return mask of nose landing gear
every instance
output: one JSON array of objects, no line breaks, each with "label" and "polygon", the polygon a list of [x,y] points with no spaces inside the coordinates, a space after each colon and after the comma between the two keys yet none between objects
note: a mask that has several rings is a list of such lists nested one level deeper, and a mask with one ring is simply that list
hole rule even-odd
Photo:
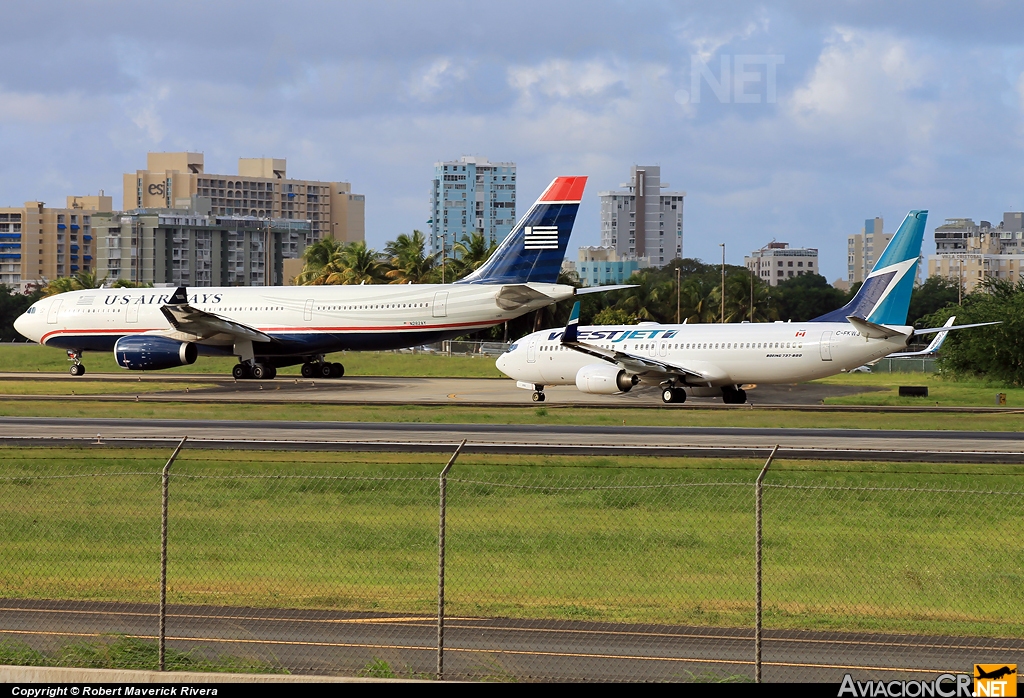
[{"label": "nose landing gear", "polygon": [[82,351],[78,350],[67,350],[68,359],[74,363],[69,368],[70,375],[74,377],[80,377],[86,373],[86,368],[81,362]]}]

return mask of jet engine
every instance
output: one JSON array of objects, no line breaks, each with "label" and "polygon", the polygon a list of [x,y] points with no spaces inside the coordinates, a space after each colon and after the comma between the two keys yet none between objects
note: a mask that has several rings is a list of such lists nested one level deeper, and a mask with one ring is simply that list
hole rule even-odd
[{"label": "jet engine", "polygon": [[626,371],[609,364],[590,364],[582,367],[578,372],[576,378],[576,386],[581,392],[597,394],[614,394],[627,392],[639,381],[638,377],[628,375]]},{"label": "jet engine", "polygon": [[124,336],[116,342],[114,350],[116,362],[125,369],[136,370],[157,370],[193,364],[197,359],[198,349],[195,343],[183,342],[162,336],[146,335]]}]

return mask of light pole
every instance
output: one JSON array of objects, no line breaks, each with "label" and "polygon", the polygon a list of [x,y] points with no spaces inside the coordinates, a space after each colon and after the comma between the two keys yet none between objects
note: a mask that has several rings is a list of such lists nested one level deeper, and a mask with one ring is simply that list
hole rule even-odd
[{"label": "light pole", "polygon": [[721,323],[725,323],[725,261],[726,247],[725,243],[720,243],[720,247],[722,247],[722,256],[721,279]]},{"label": "light pole", "polygon": [[754,261],[752,260],[750,268],[750,322],[753,323],[754,321]]},{"label": "light pole", "polygon": [[681,288],[680,284],[681,274],[681,267],[677,266],[676,269],[677,293],[677,309],[676,324],[680,324],[681,319],[680,316],[680,310],[681,302],[680,304]]}]

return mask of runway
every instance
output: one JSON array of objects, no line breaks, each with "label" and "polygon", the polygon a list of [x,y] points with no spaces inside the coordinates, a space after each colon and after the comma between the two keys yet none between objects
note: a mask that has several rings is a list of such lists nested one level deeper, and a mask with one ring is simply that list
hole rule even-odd
[{"label": "runway", "polygon": [[234,448],[288,450],[450,451],[464,438],[467,452],[566,455],[631,455],[763,458],[778,443],[781,458],[824,460],[902,460],[922,462],[1024,463],[1024,432],[932,431],[836,429],[794,429],[717,427],[588,426],[496,424],[465,424],[266,421],[0,417],[0,437],[3,443],[31,445],[88,444],[102,445],[169,446],[187,434],[191,448]]},{"label": "runway", "polygon": [[[711,673],[719,677],[753,675],[754,641],[752,629],[495,618],[458,617],[445,619],[445,665],[447,678],[488,678],[495,680],[584,679],[592,681],[677,681]],[[355,673],[377,658],[386,661],[396,671],[432,676],[436,666],[437,616],[298,609],[271,609],[170,605],[167,618],[168,647],[182,651],[198,646],[211,656],[223,654],[252,658],[301,674]],[[763,642],[763,674],[766,681],[838,682],[850,671],[860,680],[927,679],[945,671],[966,671],[978,657],[1015,657],[1024,652],[1023,640],[775,630],[766,629]],[[106,634],[122,634],[153,641],[157,636],[158,618],[156,605],[76,601],[62,602],[0,599],[0,636],[46,650],[68,641],[95,640]]]}]

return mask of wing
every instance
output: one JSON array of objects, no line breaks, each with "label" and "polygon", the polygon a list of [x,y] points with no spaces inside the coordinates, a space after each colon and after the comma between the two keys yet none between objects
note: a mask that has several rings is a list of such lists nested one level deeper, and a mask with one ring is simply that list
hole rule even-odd
[{"label": "wing", "polygon": [[270,342],[273,338],[258,330],[248,326],[190,306],[187,301],[186,287],[178,287],[169,302],[159,309],[178,335],[188,335],[193,341],[212,340],[232,340],[243,339],[255,342]]},{"label": "wing", "polygon": [[577,300],[574,306],[568,323],[561,339],[563,345],[573,350],[619,366],[629,372],[643,377],[658,378],[678,376],[708,381],[721,377],[716,375],[658,360],[651,357],[644,357],[617,350],[611,350],[583,342],[578,341],[578,325],[580,304]]}]

